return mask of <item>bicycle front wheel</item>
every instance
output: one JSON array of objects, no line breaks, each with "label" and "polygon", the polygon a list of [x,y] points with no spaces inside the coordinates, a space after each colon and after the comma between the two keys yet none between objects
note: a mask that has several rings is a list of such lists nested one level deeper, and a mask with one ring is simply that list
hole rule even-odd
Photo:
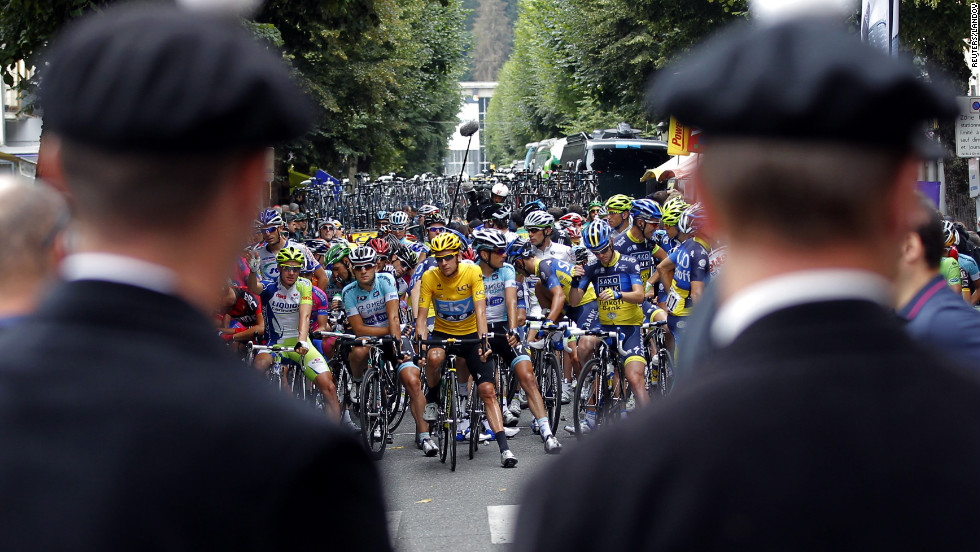
[{"label": "bicycle front wheel", "polygon": [[387,419],[387,395],[379,370],[371,368],[367,373],[360,385],[360,411],[361,433],[362,439],[372,458],[378,461],[383,457],[387,441],[388,424]]},{"label": "bicycle front wheel", "polygon": [[469,397],[469,429],[470,433],[469,438],[469,458],[473,459],[479,446],[479,438],[481,426],[481,415],[482,411],[479,407],[481,400],[475,387]]},{"label": "bicycle front wheel", "polygon": [[658,385],[661,395],[665,397],[672,391],[674,380],[674,368],[672,354],[665,347],[658,352]]},{"label": "bicycle front wheel", "polygon": [[447,423],[449,456],[451,471],[455,471],[457,458],[457,439],[456,439],[460,414],[459,409],[459,399],[457,383],[457,376],[455,371],[450,371],[447,378],[446,401],[446,413]]},{"label": "bicycle front wheel", "polygon": [[579,375],[576,391],[573,397],[573,421],[576,437],[581,438],[585,434],[596,429],[603,415],[605,386],[604,377],[604,368],[597,358],[592,358],[584,365]]},{"label": "bicycle front wheel", "polygon": [[389,385],[390,389],[388,395],[389,402],[388,427],[389,434],[393,434],[395,430],[400,424],[409,408],[409,396],[407,390],[396,373]]},{"label": "bicycle front wheel", "polygon": [[557,359],[554,354],[548,353],[542,357],[539,368],[536,374],[538,384],[551,427],[556,428],[560,420],[561,402],[561,394],[562,372]]}]

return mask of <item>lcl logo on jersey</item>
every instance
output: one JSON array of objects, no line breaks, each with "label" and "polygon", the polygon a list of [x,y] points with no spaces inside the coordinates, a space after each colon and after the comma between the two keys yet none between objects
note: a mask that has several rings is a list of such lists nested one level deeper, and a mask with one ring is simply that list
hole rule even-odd
[{"label": "lcl logo on jersey", "polygon": [[465,285],[459,286],[456,288],[458,292],[465,292],[469,290],[470,288],[468,284],[463,284]]}]

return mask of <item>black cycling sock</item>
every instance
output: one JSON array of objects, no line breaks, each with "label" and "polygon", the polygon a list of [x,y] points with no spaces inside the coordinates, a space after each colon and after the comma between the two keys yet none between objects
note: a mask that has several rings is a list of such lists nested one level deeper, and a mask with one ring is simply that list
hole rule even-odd
[{"label": "black cycling sock", "polygon": [[434,403],[438,402],[439,394],[439,390],[438,386],[436,387],[430,387],[426,386],[425,398],[427,403]]},{"label": "black cycling sock", "polygon": [[509,449],[509,443],[508,445],[506,434],[504,429],[500,429],[502,430],[494,435],[501,453]]}]

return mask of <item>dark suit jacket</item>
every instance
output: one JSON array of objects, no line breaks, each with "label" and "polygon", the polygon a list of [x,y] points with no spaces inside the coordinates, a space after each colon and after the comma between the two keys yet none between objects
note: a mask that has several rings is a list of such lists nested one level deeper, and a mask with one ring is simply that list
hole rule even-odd
[{"label": "dark suit jacket", "polygon": [[729,346],[718,351],[697,381],[653,408],[572,451],[527,489],[515,538],[517,551],[754,550],[977,550],[980,545],[980,386],[974,377],[939,366],[903,332],[893,315],[876,305],[856,300],[800,305],[773,313],[754,323]]},{"label": "dark suit jacket", "polygon": [[42,305],[37,315],[0,337],[0,543],[0,550],[279,550],[348,549],[389,550],[389,545],[378,475],[361,447],[320,415],[275,393],[258,375],[225,353],[207,319],[180,299],[131,286],[88,281],[60,285]]}]

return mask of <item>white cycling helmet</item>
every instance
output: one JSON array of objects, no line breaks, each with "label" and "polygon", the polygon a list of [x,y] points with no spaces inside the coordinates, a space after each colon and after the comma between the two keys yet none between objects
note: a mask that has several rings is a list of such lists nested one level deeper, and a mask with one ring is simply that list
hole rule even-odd
[{"label": "white cycling helmet", "polygon": [[550,228],[554,223],[554,217],[545,211],[539,211],[530,212],[524,222],[524,227],[528,229],[537,228]]},{"label": "white cycling helmet", "polygon": [[494,195],[506,198],[509,194],[509,189],[506,184],[499,183],[492,186],[491,193]]},{"label": "white cycling helmet", "polygon": [[378,256],[377,252],[370,247],[364,246],[359,246],[349,254],[349,258],[351,265],[356,266],[372,265],[376,263]]},{"label": "white cycling helmet", "polygon": [[403,211],[396,211],[390,214],[389,220],[389,224],[391,228],[399,230],[404,229],[407,225],[409,221],[408,214]]},{"label": "white cycling helmet", "polygon": [[474,231],[471,237],[473,248],[478,251],[482,249],[493,250],[504,249],[507,245],[506,239],[502,233],[495,230],[480,229]]}]

